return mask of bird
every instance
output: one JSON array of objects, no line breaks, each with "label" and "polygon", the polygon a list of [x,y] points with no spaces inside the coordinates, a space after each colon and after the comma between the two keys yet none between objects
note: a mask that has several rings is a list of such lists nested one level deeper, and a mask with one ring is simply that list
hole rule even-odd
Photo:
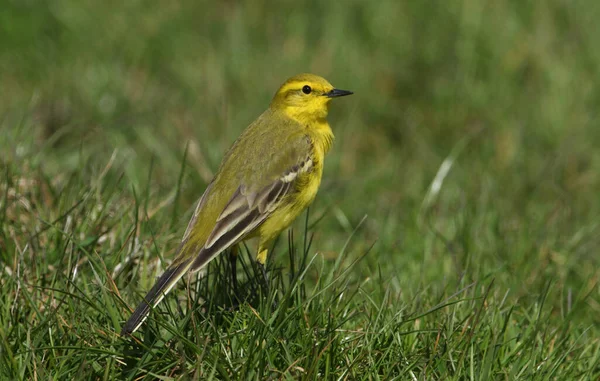
[{"label": "bird", "polygon": [[325,157],[332,145],[334,136],[327,119],[331,99],[354,94],[350,91],[334,88],[327,80],[317,75],[304,73],[293,76],[283,83],[273,97],[268,108],[245,129],[225,154],[217,172],[199,200],[177,250],[176,258],[159,278],[122,327],[121,335],[131,335],[142,325],[152,309],[156,307],[183,275],[200,270],[219,254],[250,238],[258,238],[256,261],[266,278],[265,264],[270,246],[278,235],[291,224],[300,213],[313,202],[321,182]]}]

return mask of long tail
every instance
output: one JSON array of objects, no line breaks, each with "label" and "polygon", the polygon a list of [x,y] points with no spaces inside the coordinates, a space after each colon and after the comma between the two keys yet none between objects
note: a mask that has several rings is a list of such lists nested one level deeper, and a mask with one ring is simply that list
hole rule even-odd
[{"label": "long tail", "polygon": [[[233,224],[228,217],[217,222],[214,231],[209,238],[212,242],[208,247],[204,246],[195,257],[188,258],[183,262],[168,269],[161,276],[122,328],[121,335],[127,335],[135,332],[147,317],[151,309],[155,307],[171,289],[175,284],[188,270],[197,271],[204,267],[217,255],[232,245],[240,241],[264,221],[268,214],[261,214],[258,207],[247,211],[247,204],[243,203],[241,211],[231,213],[225,216],[235,216]],[[186,246],[188,234],[195,225],[198,211],[203,206],[203,196],[184,236],[184,240],[180,246],[178,258],[186,257],[188,250],[193,250],[194,245]]]},{"label": "long tail", "polygon": [[160,277],[152,288],[147,294],[144,299],[137,307],[131,316],[122,328],[121,333],[122,336],[131,334],[136,331],[148,316],[151,309],[157,305],[171,289],[176,283],[188,270],[191,266],[194,258],[190,258],[180,264],[166,270]]}]

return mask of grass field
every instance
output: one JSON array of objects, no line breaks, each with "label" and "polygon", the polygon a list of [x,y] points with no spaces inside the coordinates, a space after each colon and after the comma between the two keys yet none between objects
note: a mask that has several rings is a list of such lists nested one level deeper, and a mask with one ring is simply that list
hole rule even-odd
[{"label": "grass field", "polygon": [[[297,2],[231,1],[111,2],[63,0],[48,2],[5,0],[0,15],[0,379],[168,379],[593,380],[600,379],[600,114],[600,3],[592,1],[379,1]],[[235,309],[225,255],[212,263],[204,277],[190,277],[171,293],[131,340],[117,335],[127,316],[171,259],[197,201],[232,141],[265,108],[279,85],[289,76],[311,71],[356,94],[333,104],[329,119],[336,136],[317,201],[278,242],[269,263],[271,292],[260,289],[249,247],[237,272],[247,300]]]}]

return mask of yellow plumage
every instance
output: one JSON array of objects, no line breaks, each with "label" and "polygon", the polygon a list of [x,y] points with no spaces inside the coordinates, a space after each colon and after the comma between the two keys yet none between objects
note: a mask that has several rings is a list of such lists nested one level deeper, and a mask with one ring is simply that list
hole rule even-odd
[{"label": "yellow plumage", "polygon": [[348,91],[334,89],[332,85],[321,77],[310,74],[301,74],[291,78],[282,85],[274,97],[268,109],[243,132],[225,155],[216,175],[203,194],[178,249],[178,256],[149,292],[123,327],[122,334],[129,334],[135,331],[147,316],[151,308],[157,305],[179,279],[188,271],[197,271],[224,250],[246,239],[258,237],[257,261],[264,269],[268,247],[281,231],[287,228],[302,211],[314,200],[321,181],[324,157],[329,150],[333,141],[333,134],[326,119],[331,98],[352,94]]}]

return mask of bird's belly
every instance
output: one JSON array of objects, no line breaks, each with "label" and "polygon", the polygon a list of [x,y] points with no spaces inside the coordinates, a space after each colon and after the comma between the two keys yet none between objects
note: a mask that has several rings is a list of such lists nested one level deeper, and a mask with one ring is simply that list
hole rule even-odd
[{"label": "bird's belly", "polygon": [[297,191],[282,200],[282,203],[262,225],[259,229],[259,234],[262,241],[269,241],[275,238],[280,232],[288,227],[304,209],[312,203],[317,193],[321,179],[322,168],[316,168],[311,173],[307,173],[297,180],[298,184]]}]

